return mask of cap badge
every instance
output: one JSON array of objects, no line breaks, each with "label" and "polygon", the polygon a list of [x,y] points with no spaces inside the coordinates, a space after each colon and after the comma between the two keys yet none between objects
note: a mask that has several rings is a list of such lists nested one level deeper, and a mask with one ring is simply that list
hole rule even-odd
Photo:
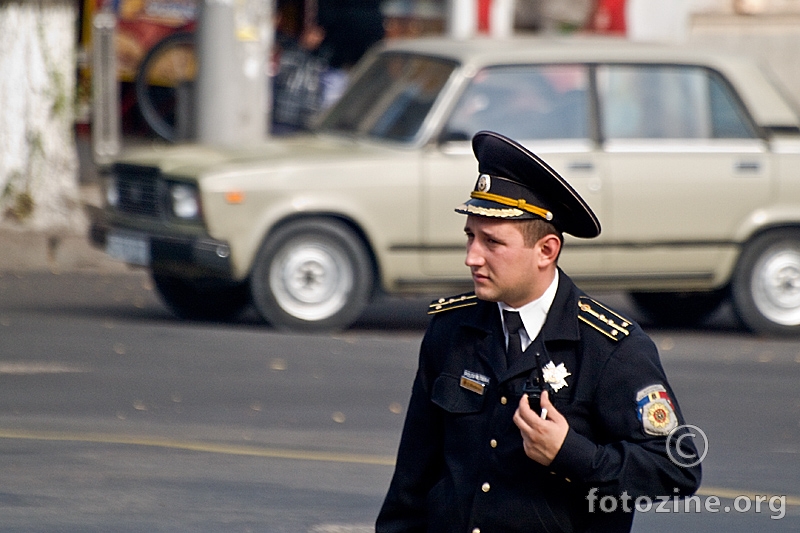
[{"label": "cap badge", "polygon": [[479,177],[476,188],[477,191],[482,192],[489,192],[491,185],[491,179],[490,175],[486,174],[481,174]]}]

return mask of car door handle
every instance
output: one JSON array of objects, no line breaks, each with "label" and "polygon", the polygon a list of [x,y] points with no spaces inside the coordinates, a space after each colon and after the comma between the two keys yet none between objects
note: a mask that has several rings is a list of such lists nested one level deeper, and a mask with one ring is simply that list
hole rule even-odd
[{"label": "car door handle", "polygon": [[594,166],[592,162],[582,161],[571,162],[568,166],[569,170],[578,171],[590,171],[594,169]]},{"label": "car door handle", "polygon": [[735,168],[737,172],[748,173],[754,173],[760,171],[761,166],[760,162],[756,161],[740,161],[736,163]]}]

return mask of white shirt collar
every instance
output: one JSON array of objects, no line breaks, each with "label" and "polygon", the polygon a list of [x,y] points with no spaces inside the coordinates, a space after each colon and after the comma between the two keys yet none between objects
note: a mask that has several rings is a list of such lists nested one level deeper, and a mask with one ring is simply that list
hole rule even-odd
[{"label": "white shirt collar", "polygon": [[[498,302],[502,320],[502,310],[516,311],[520,313],[520,317],[523,323],[524,329],[520,330],[520,338],[523,351],[529,346],[539,333],[545,321],[550,308],[557,292],[559,277],[558,269],[556,269],[554,278],[550,285],[538,299],[528,303],[517,309],[513,308],[502,302]],[[505,328],[505,324],[503,319],[503,326],[507,347],[508,339],[508,334]]]}]

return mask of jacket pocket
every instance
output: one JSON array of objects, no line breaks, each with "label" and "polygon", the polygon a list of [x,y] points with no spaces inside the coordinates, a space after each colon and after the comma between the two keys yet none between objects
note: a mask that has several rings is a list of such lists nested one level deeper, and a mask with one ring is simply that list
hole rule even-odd
[{"label": "jacket pocket", "polygon": [[465,414],[478,412],[482,409],[485,398],[485,394],[480,394],[471,390],[461,387],[460,382],[460,377],[449,374],[441,374],[434,382],[431,397],[432,402],[446,411],[455,414]]}]

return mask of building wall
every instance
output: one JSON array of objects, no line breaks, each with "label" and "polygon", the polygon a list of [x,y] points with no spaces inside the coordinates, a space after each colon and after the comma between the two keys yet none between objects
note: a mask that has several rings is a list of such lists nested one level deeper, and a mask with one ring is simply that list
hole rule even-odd
[{"label": "building wall", "polygon": [[800,33],[800,8],[792,12],[750,15],[706,13],[692,14],[689,26],[689,42],[717,48],[730,53],[748,55],[757,59],[795,101],[796,107],[800,109]]}]

